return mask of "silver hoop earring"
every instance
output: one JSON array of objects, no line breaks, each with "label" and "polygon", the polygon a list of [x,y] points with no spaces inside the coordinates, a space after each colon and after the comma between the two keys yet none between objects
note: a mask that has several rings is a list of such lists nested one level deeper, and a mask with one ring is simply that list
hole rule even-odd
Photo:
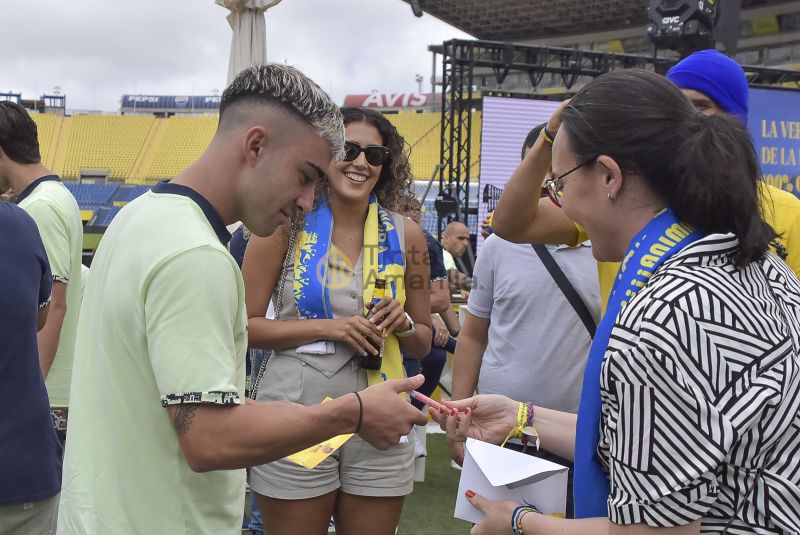
[{"label": "silver hoop earring", "polygon": [[613,203],[616,200],[614,196],[613,198],[610,193],[606,194],[608,195],[608,200]]}]

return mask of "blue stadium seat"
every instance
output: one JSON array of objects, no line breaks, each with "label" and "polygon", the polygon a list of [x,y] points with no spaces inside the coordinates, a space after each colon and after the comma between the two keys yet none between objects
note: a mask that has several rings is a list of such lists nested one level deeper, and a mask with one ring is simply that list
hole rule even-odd
[{"label": "blue stadium seat", "polygon": [[119,186],[115,184],[86,184],[66,182],[65,184],[76,199],[81,209],[95,209],[109,203],[112,197],[117,190]]},{"label": "blue stadium seat", "polygon": [[111,204],[114,206],[123,206],[141,195],[150,189],[150,186],[142,185],[132,186],[134,185],[121,185],[111,199]]},{"label": "blue stadium seat", "polygon": [[129,202],[137,198],[151,189],[152,186],[140,185],[133,188],[131,188],[125,200]]},{"label": "blue stadium seat", "polygon": [[99,227],[106,227],[110,224],[114,217],[120,211],[120,207],[105,207],[98,210],[94,223],[94,226]]}]

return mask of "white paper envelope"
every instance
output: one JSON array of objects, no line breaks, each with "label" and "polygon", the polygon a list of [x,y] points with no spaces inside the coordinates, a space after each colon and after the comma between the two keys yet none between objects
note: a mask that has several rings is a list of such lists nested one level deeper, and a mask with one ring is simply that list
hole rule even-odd
[{"label": "white paper envelope", "polygon": [[459,486],[454,517],[477,524],[484,520],[485,515],[472,506],[463,494],[470,489],[490,500],[497,501],[511,500],[521,504],[526,503],[533,505],[544,514],[564,514],[566,509],[566,496],[568,473],[568,468],[552,462],[474,439],[467,439],[465,446],[465,456]]}]

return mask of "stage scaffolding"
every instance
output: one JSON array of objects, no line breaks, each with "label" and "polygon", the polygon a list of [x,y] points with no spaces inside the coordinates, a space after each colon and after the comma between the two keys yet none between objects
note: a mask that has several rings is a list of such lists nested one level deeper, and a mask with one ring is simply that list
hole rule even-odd
[{"label": "stage scaffolding", "polygon": [[[473,148],[471,142],[473,123],[473,110],[479,109],[484,87],[478,87],[475,81],[493,76],[498,85],[502,85],[510,73],[525,73],[530,83],[527,93],[516,90],[507,96],[543,97],[538,91],[543,78],[547,73],[559,76],[568,95],[590,79],[615,70],[637,68],[664,72],[676,61],[658,57],[600,52],[596,51],[476,40],[450,40],[432,51],[442,54],[441,163],[438,174],[440,190],[436,205],[444,208],[438,216],[438,231],[440,235],[447,223],[454,220],[467,221],[467,215],[477,213],[477,206],[470,206],[470,183],[472,179]],[[800,72],[759,66],[743,66],[752,86],[787,86],[800,89]],[[473,234],[477,228],[470,228]]]}]

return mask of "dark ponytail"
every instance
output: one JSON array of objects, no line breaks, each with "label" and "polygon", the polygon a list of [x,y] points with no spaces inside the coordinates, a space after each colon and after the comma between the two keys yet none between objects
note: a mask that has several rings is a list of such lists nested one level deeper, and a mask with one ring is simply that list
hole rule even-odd
[{"label": "dark ponytail", "polygon": [[676,179],[674,186],[651,182],[651,188],[662,187],[662,191],[656,190],[673,208],[680,219],[708,232],[734,233],[739,241],[739,251],[735,263],[741,266],[761,257],[776,234],[763,219],[759,205],[759,194],[758,183],[760,175],[757,156],[748,131],[735,117],[726,115],[707,116],[696,112],[679,127],[684,139],[676,149],[668,171]]},{"label": "dark ponytail", "polygon": [[759,168],[757,156],[747,129],[733,117],[705,116],[699,113],[673,84],[657,74],[639,70],[625,70],[604,75],[587,84],[561,114],[571,146],[579,161],[601,154],[611,156],[623,170],[641,177],[652,192],[670,206],[681,221],[707,233],[733,233],[739,241],[739,250],[735,262],[740,267],[764,255],[775,233],[763,220],[759,206]]}]

